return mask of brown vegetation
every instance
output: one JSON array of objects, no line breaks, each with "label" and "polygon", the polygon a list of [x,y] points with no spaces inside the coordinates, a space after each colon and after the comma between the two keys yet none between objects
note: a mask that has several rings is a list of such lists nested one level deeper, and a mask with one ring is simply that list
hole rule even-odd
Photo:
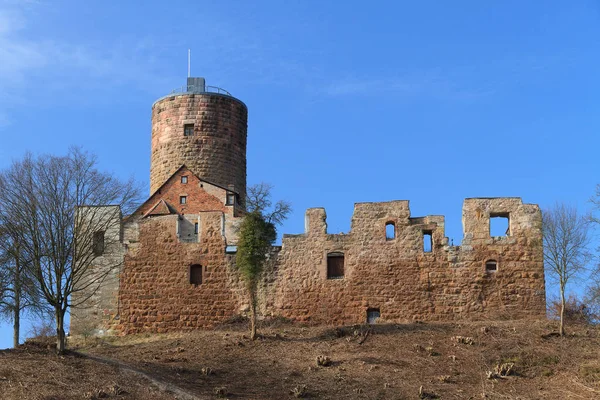
[{"label": "brown vegetation", "polygon": [[[253,342],[248,336],[246,323],[234,323],[214,330],[175,334],[148,334],[106,339],[87,339],[87,344],[79,350],[90,356],[111,358],[128,364],[201,399],[227,398],[232,399],[404,399],[427,398],[458,399],[537,399],[600,398],[600,362],[597,350],[600,345],[600,328],[581,324],[572,325],[564,339],[557,335],[558,322],[505,321],[466,323],[428,323],[376,325],[368,329],[360,326],[339,328],[304,327],[279,321],[260,329],[265,334]],[[0,399],[51,399],[92,398],[92,390],[101,390],[111,398],[134,399],[169,399],[169,395],[159,393],[141,376],[120,372],[117,368],[72,355],[58,358],[44,347],[28,344],[16,350],[0,352],[4,367],[0,372]],[[115,385],[127,394],[110,394]],[[327,360],[327,366],[317,366],[316,360]],[[79,342],[73,340],[71,345],[84,345],[83,338]]]}]

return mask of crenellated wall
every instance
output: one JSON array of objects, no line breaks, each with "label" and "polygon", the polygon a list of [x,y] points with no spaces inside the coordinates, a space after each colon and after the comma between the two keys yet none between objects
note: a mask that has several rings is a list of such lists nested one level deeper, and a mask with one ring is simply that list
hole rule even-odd
[{"label": "crenellated wall", "polygon": [[[410,217],[409,201],[356,203],[349,234],[327,234],[326,211],[320,207],[306,210],[306,232],[298,235],[284,235],[281,248],[274,248],[260,288],[259,309],[263,315],[280,316],[310,323],[341,325],[367,322],[367,311],[378,310],[381,321],[402,322],[417,320],[447,320],[501,318],[540,318],[545,316],[545,286],[543,270],[540,209],[537,205],[525,204],[518,198],[479,198],[465,200],[463,207],[464,240],[460,246],[449,246],[445,236],[443,216]],[[195,214],[129,218],[124,224],[123,247],[128,249],[123,260],[118,293],[104,291],[102,295],[113,296],[112,304],[119,309],[106,311],[117,318],[102,320],[103,327],[124,333],[173,331],[212,326],[249,310],[244,287],[234,266],[235,255],[226,253],[226,245],[235,245],[235,229],[241,219],[221,210],[199,211]],[[510,220],[508,235],[500,237],[490,237],[489,218],[498,214]],[[328,257],[332,254],[344,257],[343,277],[328,278]],[[180,237],[182,220],[200,221],[200,232],[191,240]],[[202,265],[202,284],[190,285],[190,265]],[[431,235],[431,251],[424,251],[424,233]],[[386,237],[387,224],[393,224],[394,237]],[[488,261],[496,262],[496,270],[486,270]]]},{"label": "crenellated wall", "polygon": [[[365,323],[368,309],[378,309],[382,320],[398,322],[416,320],[450,320],[459,319],[543,317],[545,313],[545,293],[541,233],[541,214],[538,206],[524,203],[518,198],[465,199],[463,210],[464,238],[462,246],[449,246],[445,237],[443,215],[411,218],[407,200],[381,203],[359,203],[355,205],[351,228],[349,234],[327,234],[325,209],[309,209],[306,213],[307,231],[301,235],[284,235],[273,292],[274,314],[298,320],[329,324]],[[327,279],[327,255],[334,252],[344,254],[344,277],[340,279]],[[509,216],[510,234],[504,237],[491,237],[489,233],[489,215]],[[432,234],[431,252],[424,252],[423,233]],[[395,239],[386,238],[386,226],[389,222],[395,224]],[[496,271],[486,271],[487,261],[496,261]]]}]

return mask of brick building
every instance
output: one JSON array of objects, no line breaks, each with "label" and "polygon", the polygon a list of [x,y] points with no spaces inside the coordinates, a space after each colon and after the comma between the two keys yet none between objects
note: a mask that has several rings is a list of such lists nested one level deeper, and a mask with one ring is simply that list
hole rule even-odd
[{"label": "brick building", "polygon": [[[284,234],[281,247],[274,247],[260,288],[259,305],[262,314],[322,324],[348,324],[379,321],[446,320],[496,318],[536,318],[545,316],[545,297],[540,210],[537,205],[523,203],[520,198],[469,198],[463,204],[463,240],[460,246],[449,245],[445,236],[443,216],[411,217],[408,201],[355,204],[350,233],[328,234],[325,209],[313,208],[306,211],[304,233],[293,235]],[[74,334],[94,329],[98,333],[162,332],[213,326],[248,311],[248,301],[234,266],[237,240],[236,234],[244,208],[246,187],[247,106],[224,90],[206,86],[202,78],[188,78],[187,91],[174,93],[157,100],[152,107],[151,195],[133,214],[123,218],[118,210],[106,207],[119,229],[104,233],[107,245],[94,263],[95,272],[110,268],[106,282],[87,300],[87,307],[72,310],[71,330]],[[490,222],[502,218],[508,227],[504,236],[490,236]]]}]

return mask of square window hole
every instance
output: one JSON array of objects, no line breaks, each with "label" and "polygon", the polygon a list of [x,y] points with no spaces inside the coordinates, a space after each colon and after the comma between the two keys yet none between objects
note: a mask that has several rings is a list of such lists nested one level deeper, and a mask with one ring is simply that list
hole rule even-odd
[{"label": "square window hole", "polygon": [[510,235],[510,221],[508,213],[491,213],[490,216],[490,237],[501,237]]},{"label": "square window hole", "polygon": [[380,317],[380,309],[378,308],[369,308],[367,311],[367,323],[370,324],[375,324]]}]

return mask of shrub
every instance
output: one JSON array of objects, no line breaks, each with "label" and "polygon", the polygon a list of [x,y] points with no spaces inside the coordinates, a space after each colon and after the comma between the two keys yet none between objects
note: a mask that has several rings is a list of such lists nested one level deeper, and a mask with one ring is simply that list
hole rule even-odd
[{"label": "shrub", "polygon": [[[593,314],[592,309],[584,302],[580,300],[575,296],[572,295],[568,297],[565,303],[565,307],[564,318],[567,323],[576,323],[591,324],[596,318]],[[548,313],[550,318],[558,320],[560,318],[561,306],[560,299],[552,299],[548,305]]]}]

